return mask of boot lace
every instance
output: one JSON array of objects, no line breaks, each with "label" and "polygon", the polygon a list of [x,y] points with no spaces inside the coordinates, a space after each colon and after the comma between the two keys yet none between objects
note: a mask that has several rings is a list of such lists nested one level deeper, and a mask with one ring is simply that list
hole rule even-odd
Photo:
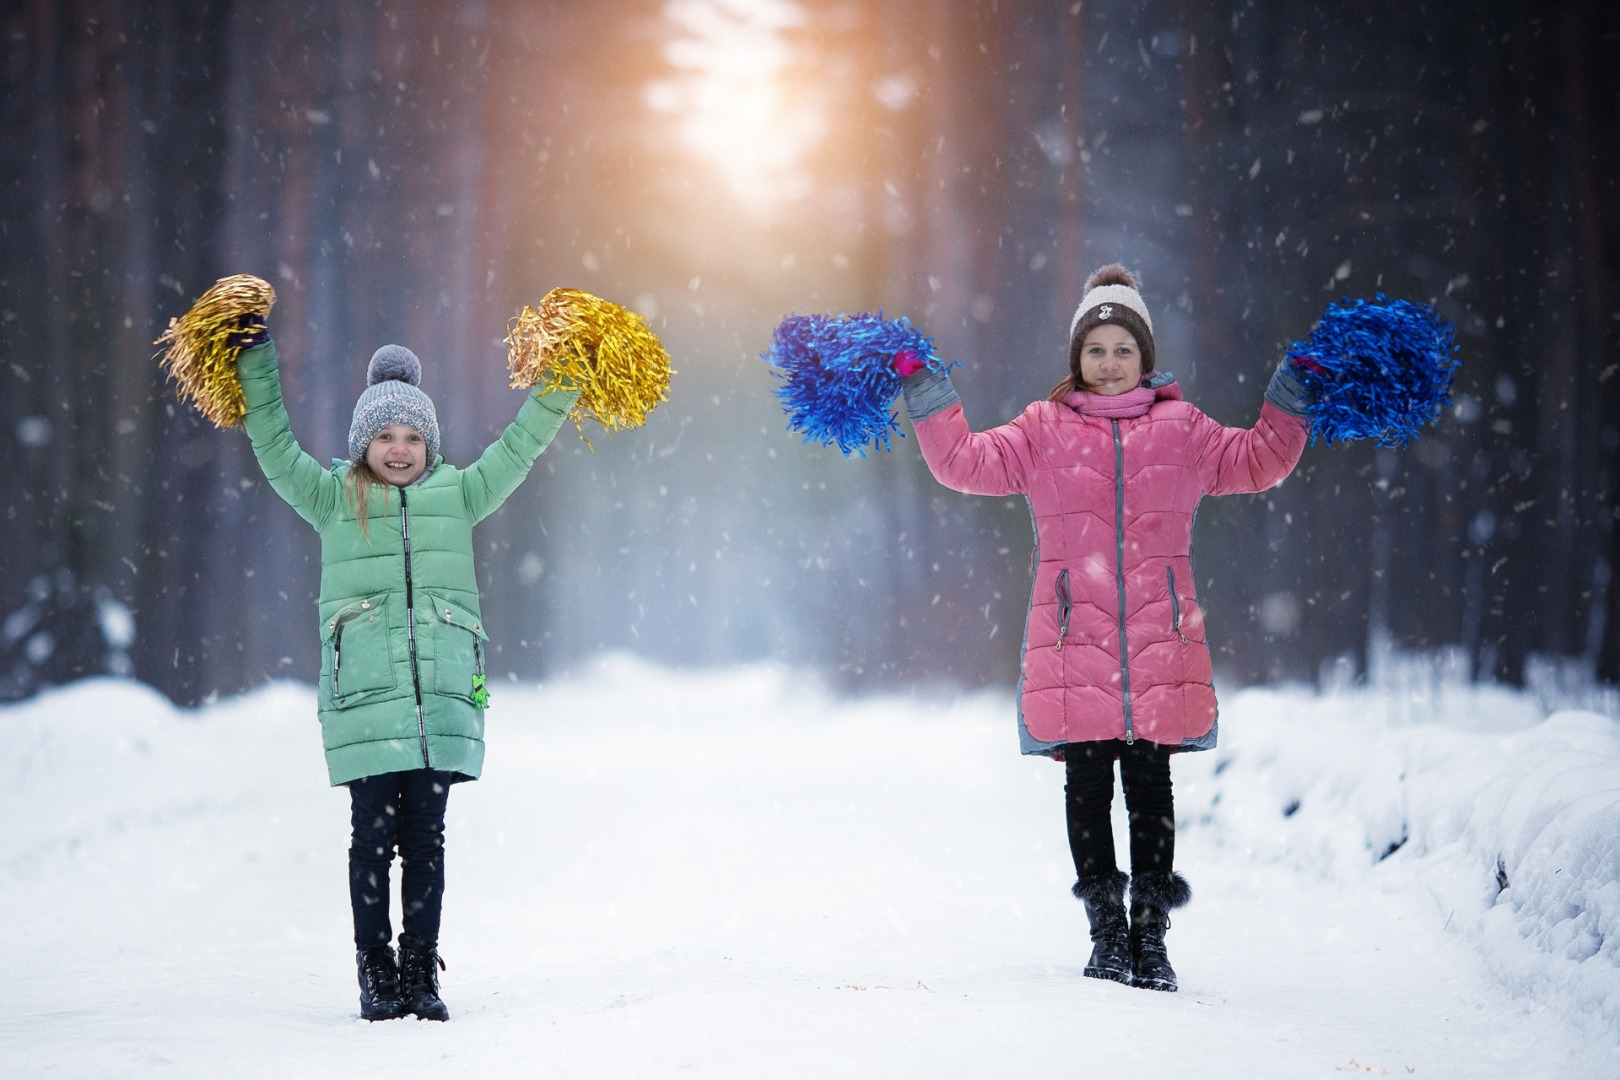
[{"label": "boot lace", "polygon": [[406,988],[407,994],[415,994],[425,991],[430,991],[436,996],[438,989],[437,970],[447,970],[447,965],[435,949],[420,950],[407,948],[402,950],[402,972]]},{"label": "boot lace", "polygon": [[373,1000],[397,995],[399,991],[399,972],[395,965],[391,951],[385,948],[366,949],[362,970],[368,994]]}]

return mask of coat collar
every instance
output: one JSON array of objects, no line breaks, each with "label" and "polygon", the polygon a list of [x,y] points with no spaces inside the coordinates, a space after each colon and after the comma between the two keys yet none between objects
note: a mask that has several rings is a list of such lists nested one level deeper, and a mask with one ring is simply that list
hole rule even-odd
[{"label": "coat collar", "polygon": [[1182,394],[1173,374],[1159,371],[1146,379],[1137,387],[1120,395],[1106,396],[1076,390],[1066,396],[1063,403],[1077,415],[1089,417],[1123,419],[1145,416],[1153,405],[1162,400],[1182,400]]},{"label": "coat collar", "polygon": [[[435,455],[432,461],[428,463],[422,474],[408,486],[418,486],[425,482],[443,462],[443,455]],[[349,460],[341,458],[332,458],[332,464],[334,471],[348,468],[353,464]]]}]

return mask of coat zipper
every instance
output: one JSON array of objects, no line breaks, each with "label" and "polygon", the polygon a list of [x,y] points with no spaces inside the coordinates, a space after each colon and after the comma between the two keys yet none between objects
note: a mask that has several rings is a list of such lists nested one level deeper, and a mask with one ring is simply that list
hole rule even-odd
[{"label": "coat zipper", "polygon": [[408,504],[405,487],[400,489],[401,501],[401,527],[403,544],[406,594],[407,633],[420,743],[424,768],[431,768],[425,724],[415,631],[412,570],[410,546]]},{"label": "coat zipper", "polygon": [[333,694],[334,699],[341,696],[340,670],[341,666],[341,640],[342,632],[340,628],[335,640],[334,649]]},{"label": "coat zipper", "polygon": [[1055,647],[1056,651],[1060,651],[1067,634],[1072,608],[1072,598],[1069,587],[1069,573],[1068,569],[1062,569],[1058,575],[1055,586],[1055,590],[1059,605],[1059,620],[1058,637]]},{"label": "coat zipper", "polygon": [[1111,419],[1115,452],[1116,567],[1118,599],[1119,645],[1121,666],[1125,743],[1134,744],[1134,738],[1126,621],[1126,585],[1124,572],[1125,550],[1123,451],[1119,419]]},{"label": "coat zipper", "polygon": [[1184,646],[1189,643],[1182,629],[1182,615],[1178,596],[1176,592],[1174,571],[1173,567],[1166,567],[1169,592],[1172,605],[1172,628],[1176,633]]}]

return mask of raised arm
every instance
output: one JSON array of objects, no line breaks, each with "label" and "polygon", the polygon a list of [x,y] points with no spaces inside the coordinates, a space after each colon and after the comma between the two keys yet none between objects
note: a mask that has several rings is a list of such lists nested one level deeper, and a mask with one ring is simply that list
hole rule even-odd
[{"label": "raised arm", "polygon": [[542,397],[538,391],[528,394],[516,417],[497,441],[491,444],[474,464],[462,472],[463,497],[474,522],[480,521],[496,510],[524,479],[536,460],[553,439],[579,395],[578,390],[557,390]]},{"label": "raised arm", "polygon": [[970,432],[963,409],[946,371],[922,371],[903,380],[907,406],[924,460],[937,481],[945,486],[965,493],[997,496],[1026,492],[1034,452],[1019,421],[980,433]]},{"label": "raised arm", "polygon": [[1285,362],[1269,384],[1258,421],[1252,429],[1224,427],[1200,413],[1203,441],[1197,461],[1203,491],[1216,495],[1260,492],[1280,483],[1298,463],[1307,439],[1306,405],[1309,400],[1302,386]]},{"label": "raised arm", "polygon": [[247,408],[243,422],[254,453],[270,486],[302,517],[319,531],[330,518],[340,497],[340,481],[300,447],[292,433],[279,382],[277,354],[273,342],[243,350],[238,359],[238,372]]}]

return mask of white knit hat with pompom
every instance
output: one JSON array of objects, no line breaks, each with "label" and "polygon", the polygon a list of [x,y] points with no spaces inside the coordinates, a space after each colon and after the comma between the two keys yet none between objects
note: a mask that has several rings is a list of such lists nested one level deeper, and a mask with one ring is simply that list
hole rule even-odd
[{"label": "white knit hat with pompom", "polygon": [[1083,297],[1073,316],[1070,332],[1070,365],[1075,376],[1080,374],[1078,353],[1086,335],[1098,325],[1109,323],[1124,327],[1136,341],[1142,360],[1142,372],[1144,376],[1156,370],[1156,353],[1151,316],[1141,296],[1135,275],[1115,262],[1093,272],[1087,280]]}]

